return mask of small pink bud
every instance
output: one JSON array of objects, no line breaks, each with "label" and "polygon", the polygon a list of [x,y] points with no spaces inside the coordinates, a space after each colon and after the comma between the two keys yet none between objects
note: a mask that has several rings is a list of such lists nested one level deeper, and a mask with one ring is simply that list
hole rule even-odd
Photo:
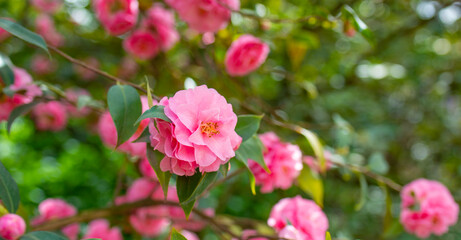
[{"label": "small pink bud", "polygon": [[19,237],[23,235],[25,231],[26,225],[23,219],[19,216],[15,214],[7,214],[1,217],[0,218],[0,236],[6,239],[7,240],[14,240],[19,239]]}]

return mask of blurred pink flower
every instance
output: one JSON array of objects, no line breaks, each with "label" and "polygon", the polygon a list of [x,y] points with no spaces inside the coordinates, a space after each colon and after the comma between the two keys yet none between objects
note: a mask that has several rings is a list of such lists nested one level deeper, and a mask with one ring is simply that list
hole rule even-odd
[{"label": "blurred pink flower", "polygon": [[[235,151],[239,146],[242,139],[235,131],[235,127],[237,122],[237,117],[233,111],[232,105],[228,104],[225,98],[215,90],[204,85],[191,89],[179,91],[171,98],[163,98],[159,103],[165,106],[164,110],[166,115],[171,121],[171,123],[158,119],[153,119],[149,125],[149,129],[151,134],[151,144],[154,149],[166,154],[160,165],[162,171],[170,171],[175,174],[189,176],[194,174],[197,166],[201,172],[208,172],[217,171],[221,164],[227,163],[229,159],[235,156]],[[154,125],[155,120],[157,123],[157,129]]]},{"label": "blurred pink flower", "polygon": [[132,78],[137,72],[139,67],[138,66],[138,65],[134,59],[130,57],[124,57],[122,60],[118,69],[118,75],[123,78]]},{"label": "blurred pink flower", "polygon": [[[242,240],[269,240],[266,238],[260,237],[254,238],[251,236],[258,235],[258,232],[256,230],[252,230],[246,229],[248,230],[243,230],[241,234],[241,236]],[[232,240],[236,240],[235,238]]]},{"label": "blurred pink flower", "polygon": [[264,193],[272,192],[276,188],[287,189],[292,186],[293,182],[299,174],[302,168],[301,151],[297,145],[281,142],[274,132],[269,132],[259,135],[259,136],[266,149],[263,153],[264,160],[271,173],[267,173],[258,163],[250,159],[249,166],[255,176],[257,185],[261,185],[261,192]]},{"label": "blurred pink flower", "polygon": [[[82,80],[88,81],[93,80],[98,76],[95,72],[78,65],[74,65],[74,69],[78,75],[82,78]],[[93,67],[97,69],[100,67],[100,63],[98,59],[94,57],[89,57],[83,60],[83,62],[87,65]]]},{"label": "blurred pink flower", "polygon": [[36,19],[36,30],[38,34],[42,35],[42,36],[47,42],[49,44],[55,47],[58,47],[64,44],[64,40],[63,36],[56,31],[54,23],[51,17],[45,14],[40,14]]},{"label": "blurred pink flower", "polygon": [[93,6],[97,17],[107,32],[112,35],[119,35],[123,34],[127,32],[135,26],[137,21],[138,15],[138,4],[139,6],[138,0],[93,0]]},{"label": "blurred pink flower", "polygon": [[[40,203],[38,209],[40,215],[36,218],[31,221],[31,226],[36,226],[44,223],[48,221],[53,220],[60,219],[73,216],[77,214],[77,211],[75,207],[71,205],[60,199],[49,198]],[[76,224],[71,224],[60,230],[71,240],[76,240],[79,232],[79,227],[78,223],[74,223]]]},{"label": "blurred pink flower", "polygon": [[108,221],[104,219],[96,219],[89,223],[87,232],[86,233],[82,239],[98,238],[102,240],[123,240],[123,236],[122,235],[119,228],[116,227],[110,228],[110,225]]},{"label": "blurred pink flower", "polygon": [[[321,208],[312,201],[304,199],[299,196],[292,198],[285,198],[280,200],[272,209],[268,221],[268,225],[272,227],[280,234],[287,236],[297,236],[296,240],[324,240],[329,225],[328,220]],[[291,225],[295,229],[286,228]]]},{"label": "blurred pink flower", "polygon": [[20,238],[25,232],[26,226],[25,221],[19,216],[15,214],[7,214],[0,217],[0,237],[1,237],[7,240],[16,240]]},{"label": "blurred pink flower", "polygon": [[2,28],[0,28],[0,42],[1,42],[10,36],[9,32],[8,32]]},{"label": "blurred pink flower", "polygon": [[45,75],[51,73],[55,71],[57,67],[56,62],[51,60],[48,56],[42,55],[36,55],[32,58],[31,67],[33,72],[39,75]]},{"label": "blurred pink flower", "polygon": [[200,240],[200,238],[194,233],[186,230],[182,230],[181,233],[187,240]]},{"label": "blurred pink flower", "polygon": [[160,47],[160,43],[158,38],[152,32],[144,30],[136,30],[122,42],[125,50],[132,55],[142,60],[147,60],[152,58],[156,56],[159,51]]},{"label": "blurred pink flower", "polygon": [[155,33],[158,38],[158,40],[160,47],[164,52],[170,49],[177,43],[179,39],[179,35],[175,28],[175,21],[174,14],[170,11],[165,9],[159,5],[155,5],[147,11],[147,16],[142,23],[142,27]]},{"label": "blurred pink flower", "polygon": [[62,5],[62,0],[32,0],[31,3],[32,5],[40,11],[42,12],[51,14],[56,12]]},{"label": "blurred pink flower", "polygon": [[401,199],[402,197],[400,220],[407,232],[414,234],[420,238],[427,238],[432,234],[439,235],[439,236],[447,232],[450,226],[455,225],[458,219],[459,207],[446,187],[439,182],[425,179],[419,179],[410,183],[403,188],[401,192]]},{"label": "blurred pink flower", "polygon": [[[319,163],[316,158],[315,158],[311,156],[303,156],[303,162],[309,166],[309,168],[318,173],[322,172],[321,171],[321,169]],[[324,151],[324,156],[327,170],[331,168],[334,164],[331,159],[332,159],[333,155],[332,153],[328,151]]]},{"label": "blurred pink flower", "polygon": [[205,32],[207,33],[204,33],[202,37],[202,41],[204,45],[209,45],[214,43],[215,42],[215,38],[214,33],[210,32]]},{"label": "blurred pink flower", "polygon": [[139,161],[139,169],[141,173],[144,177],[151,178],[157,180],[157,178],[156,174],[154,170],[150,164],[147,158],[145,157]]},{"label": "blurred pink flower", "polygon": [[71,89],[67,89],[65,92],[66,96],[72,103],[65,103],[65,104],[67,111],[71,117],[79,118],[87,116],[90,112],[92,110],[88,107],[84,107],[80,109],[79,110],[76,106],[78,102],[79,97],[82,96],[90,96],[89,92],[84,89],[78,88],[73,88]]},{"label": "blurred pink flower", "polygon": [[240,1],[238,0],[215,0],[165,0],[169,5],[177,11],[181,19],[188,23],[189,27],[201,33],[210,32],[215,32],[226,27],[231,17],[231,12],[228,8],[236,10],[240,9]]},{"label": "blurred pink flower", "polygon": [[34,118],[37,129],[43,131],[49,130],[54,131],[59,131],[65,128],[67,124],[67,114],[65,105],[58,101],[49,101],[49,102],[37,104],[32,111],[32,114]]},{"label": "blurred pink flower", "polygon": [[251,35],[246,34],[241,36],[231,44],[230,48],[227,51],[225,58],[225,63],[226,69],[229,75],[234,76],[242,76],[246,75],[260,67],[266,60],[270,50],[268,45],[257,38]]}]

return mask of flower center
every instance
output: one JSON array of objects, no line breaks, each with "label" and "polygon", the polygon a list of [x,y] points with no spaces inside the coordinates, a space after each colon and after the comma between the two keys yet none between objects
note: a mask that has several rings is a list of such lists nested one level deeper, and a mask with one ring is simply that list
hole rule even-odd
[{"label": "flower center", "polygon": [[211,137],[217,134],[219,134],[218,125],[218,123],[214,122],[202,122],[200,125],[200,129],[202,133],[204,133],[209,137]]}]

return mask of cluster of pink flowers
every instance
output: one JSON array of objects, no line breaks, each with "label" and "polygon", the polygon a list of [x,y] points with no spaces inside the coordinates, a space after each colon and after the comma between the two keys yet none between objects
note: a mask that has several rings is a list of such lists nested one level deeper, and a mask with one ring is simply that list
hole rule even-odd
[{"label": "cluster of pink flowers", "polygon": [[25,232],[26,226],[25,222],[22,217],[19,216],[15,214],[7,214],[5,215],[0,217],[0,237],[4,238],[6,240],[16,240],[20,238]]},{"label": "cluster of pink flowers", "polygon": [[41,35],[47,42],[49,44],[56,47],[62,46],[64,42],[64,38],[60,33],[59,34],[55,28],[53,19],[49,15],[45,14],[41,14],[35,19],[37,33]]},{"label": "cluster of pink flowers", "polygon": [[137,0],[94,0],[93,5],[97,17],[107,32],[112,35],[120,35],[126,33],[136,25],[139,10],[138,9],[139,4]]},{"label": "cluster of pink flowers", "polygon": [[107,220],[103,219],[97,219],[89,223],[87,231],[83,238],[83,239],[87,239],[98,238],[102,240],[123,240],[123,237],[119,228],[115,227],[111,228],[109,223]]},{"label": "cluster of pink flowers", "polygon": [[198,167],[201,172],[210,172],[217,171],[221,164],[227,163],[229,159],[235,156],[235,151],[240,145],[242,138],[235,132],[235,128],[237,121],[237,117],[232,108],[231,104],[227,103],[226,99],[215,90],[202,85],[193,89],[179,91],[171,98],[163,98],[159,104],[165,106],[164,110],[165,114],[172,122],[168,122],[160,119],[152,119],[149,125],[151,144],[153,148],[165,154],[160,165],[162,171],[170,171],[175,174],[189,176],[193,175]]},{"label": "cluster of pink flowers", "polygon": [[[51,220],[60,219],[73,216],[77,214],[77,211],[75,207],[60,199],[52,199],[50,198],[40,203],[38,209],[40,215],[36,218],[31,221],[31,225],[34,226],[39,225]],[[62,233],[66,236],[71,240],[76,240],[78,236],[79,230],[79,223],[75,223],[67,226],[61,229]]]},{"label": "cluster of pink flowers", "polygon": [[266,193],[273,191],[276,188],[286,189],[292,186],[293,182],[300,173],[302,169],[302,153],[298,146],[288,143],[281,142],[275,133],[269,132],[259,136],[265,148],[263,154],[265,162],[271,173],[267,173],[259,164],[252,160],[249,161],[249,166],[255,177],[257,185],[261,185],[261,192]]},{"label": "cluster of pink flowers", "polygon": [[230,48],[227,51],[225,58],[225,64],[227,72],[232,76],[243,76],[248,74],[256,69],[262,65],[265,61],[268,55],[270,50],[268,45],[257,38],[248,34],[246,34],[241,36],[231,44]]},{"label": "cluster of pink flowers", "polygon": [[278,232],[280,237],[298,240],[324,240],[329,225],[328,220],[321,208],[312,201],[304,199],[299,196],[292,198],[285,198],[280,200],[272,209],[268,221],[268,225],[274,228]]},{"label": "cluster of pink flowers", "polygon": [[450,226],[454,225],[458,219],[459,207],[446,187],[439,182],[425,179],[419,179],[410,183],[403,188],[401,192],[401,199],[402,197],[400,220],[407,232],[412,233],[421,238],[427,238],[432,234],[441,235],[447,232]]}]

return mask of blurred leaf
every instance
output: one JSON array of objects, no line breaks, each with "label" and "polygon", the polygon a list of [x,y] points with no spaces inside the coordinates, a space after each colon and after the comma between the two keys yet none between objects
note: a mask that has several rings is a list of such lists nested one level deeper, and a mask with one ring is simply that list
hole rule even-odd
[{"label": "blurred leaf", "polygon": [[150,143],[150,136],[149,127],[146,127],[141,134],[137,139],[132,142],[135,143],[142,142],[149,143]]},{"label": "blurred leaf", "polygon": [[177,189],[178,198],[187,218],[190,214],[198,196],[206,190],[208,186],[210,186],[215,180],[218,172],[208,172],[202,173],[198,172],[192,176],[178,176],[176,185]]},{"label": "blurred leaf", "polygon": [[123,143],[127,140],[133,135],[137,128],[135,125],[137,118],[141,115],[142,111],[142,107],[139,94],[133,87],[126,85],[113,85],[109,90],[108,94],[107,99],[109,110],[116,127],[117,131],[117,147]]},{"label": "blurred leaf", "polygon": [[324,152],[323,147],[321,143],[316,134],[304,128],[296,126],[295,129],[298,133],[302,135],[307,139],[313,150],[315,154],[316,158],[319,162],[319,165],[322,172],[326,172],[326,161],[324,157]]},{"label": "blurred leaf", "polygon": [[17,210],[19,206],[20,198],[18,186],[10,174],[5,167],[1,161],[0,164],[0,198],[2,201],[7,210],[11,213],[15,213]]},{"label": "blurred leaf", "polygon": [[238,121],[235,130],[238,135],[242,137],[242,142],[244,142],[255,134],[256,134],[260,126],[261,118],[262,120],[263,115],[239,115],[238,117]]},{"label": "blurred leaf", "polygon": [[171,123],[171,120],[165,115],[164,110],[165,107],[162,105],[155,105],[146,111],[139,117],[135,123],[135,125],[139,124],[142,120],[149,118],[158,118]]},{"label": "blurred leaf", "polygon": [[226,177],[230,168],[230,162],[225,163],[227,164],[222,164],[219,169],[219,170],[223,176],[224,177]]},{"label": "blurred leaf", "polygon": [[303,61],[308,49],[308,46],[306,42],[298,41],[292,39],[288,41],[287,46],[287,50],[289,58],[293,68],[293,70],[297,70]]},{"label": "blurred leaf", "polygon": [[36,232],[31,232],[21,237],[20,240],[66,240],[66,238],[57,234],[52,232],[42,231],[34,231]]},{"label": "blurred leaf", "polygon": [[4,204],[0,204],[0,217],[9,213],[7,209],[2,205]]},{"label": "blurred leaf", "polygon": [[297,179],[298,181],[299,187],[306,193],[311,196],[314,201],[321,207],[323,208],[323,204],[324,192],[323,183],[321,178],[307,166],[305,165],[301,171],[301,172]]},{"label": "blurred leaf", "polygon": [[41,36],[25,28],[18,24],[3,18],[0,18],[0,28],[2,28],[13,35],[25,41],[43,49],[44,50],[49,54],[49,53],[46,42],[44,40]]},{"label": "blurred leaf", "polygon": [[372,33],[366,24],[362,21],[353,8],[352,9],[349,5],[345,5],[343,8],[342,12],[345,18],[345,19],[350,21],[354,27],[356,31],[360,32],[364,38],[368,40],[369,42],[374,43],[374,37]]},{"label": "blurred leaf", "polygon": [[85,107],[88,106],[100,108],[102,108],[104,107],[102,103],[103,102],[98,101],[94,99],[90,96],[86,95],[80,95],[77,100],[77,109],[80,110]]},{"label": "blurred leaf", "polygon": [[1,53],[0,54],[0,77],[2,82],[7,86],[14,84],[14,78],[15,78],[13,70],[13,65],[10,60],[9,57]]},{"label": "blurred leaf", "polygon": [[331,240],[332,239],[330,234],[327,230],[325,240]]},{"label": "blurred leaf", "polygon": [[12,126],[12,125],[16,119],[20,116],[27,114],[31,109],[39,103],[42,101],[33,101],[33,102],[26,104],[21,105],[13,109],[9,116],[7,123],[7,131],[9,134]]},{"label": "blurred leaf", "polygon": [[166,198],[168,193],[168,189],[169,183],[171,177],[171,173],[167,171],[163,172],[160,167],[160,162],[162,161],[158,159],[155,155],[155,153],[153,149],[150,144],[151,143],[146,143],[146,155],[148,160],[154,171],[163,190],[164,196],[166,200]]},{"label": "blurred leaf", "polygon": [[370,157],[369,161],[368,166],[370,169],[370,170],[379,174],[386,174],[389,170],[389,165],[385,159],[382,153],[378,152],[374,152]]},{"label": "blurred leaf", "polygon": [[171,239],[172,240],[188,240],[174,228],[172,228]]},{"label": "blurred leaf", "polygon": [[270,173],[270,171],[266,164],[264,160],[263,153],[264,146],[258,136],[254,135],[246,141],[241,144],[239,148],[236,152],[236,158],[247,166],[248,166],[248,160],[250,159],[256,162],[269,173]]},{"label": "blurred leaf", "polygon": [[368,191],[368,187],[366,179],[363,174],[359,174],[360,190],[360,199],[358,203],[354,207],[356,211],[359,211],[364,205],[366,201]]}]

